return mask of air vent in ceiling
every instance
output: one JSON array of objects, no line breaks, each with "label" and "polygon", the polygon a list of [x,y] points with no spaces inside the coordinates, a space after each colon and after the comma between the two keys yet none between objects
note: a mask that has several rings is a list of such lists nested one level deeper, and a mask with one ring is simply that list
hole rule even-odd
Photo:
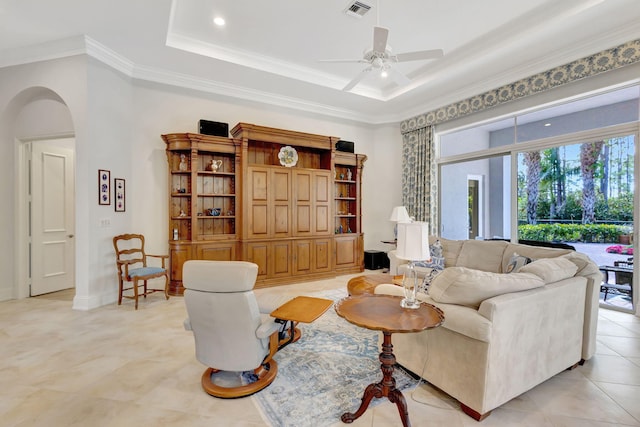
[{"label": "air vent in ceiling", "polygon": [[350,2],[345,9],[344,12],[348,15],[360,18],[366,14],[371,8],[371,6],[361,1],[354,0]]}]

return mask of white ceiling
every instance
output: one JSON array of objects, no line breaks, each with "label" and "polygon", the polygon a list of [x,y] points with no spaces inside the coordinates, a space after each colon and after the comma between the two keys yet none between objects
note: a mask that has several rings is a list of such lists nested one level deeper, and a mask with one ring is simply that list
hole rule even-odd
[{"label": "white ceiling", "polygon": [[[172,0],[0,0],[0,67],[86,52],[135,77],[367,123],[396,122],[640,37],[640,3],[636,0],[361,0],[373,7],[364,17],[356,18],[343,13],[349,0]],[[397,64],[398,69],[411,78],[411,84],[400,87],[387,80],[372,75],[348,93],[340,90],[367,65],[356,63],[321,63],[321,59],[359,59],[367,48],[371,48],[373,29],[376,24],[389,28],[389,44],[395,53],[441,48],[446,54],[440,59]],[[221,28],[213,25],[212,17],[222,15],[228,24]]]}]

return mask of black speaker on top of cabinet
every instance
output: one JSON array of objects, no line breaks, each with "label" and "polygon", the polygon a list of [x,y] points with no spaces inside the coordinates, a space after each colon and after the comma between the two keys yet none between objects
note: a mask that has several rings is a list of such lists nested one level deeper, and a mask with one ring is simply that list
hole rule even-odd
[{"label": "black speaker on top of cabinet", "polygon": [[354,142],[348,141],[340,140],[336,142],[336,150],[338,151],[345,152],[354,153]]},{"label": "black speaker on top of cabinet", "polygon": [[225,137],[229,137],[229,130],[228,123],[217,122],[213,121],[206,120],[200,119],[198,125],[200,135],[201,134],[216,136]]}]

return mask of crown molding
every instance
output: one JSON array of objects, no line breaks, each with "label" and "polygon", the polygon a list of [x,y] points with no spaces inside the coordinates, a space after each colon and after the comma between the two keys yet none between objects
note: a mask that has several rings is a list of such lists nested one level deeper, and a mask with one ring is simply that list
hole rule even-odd
[{"label": "crown molding", "polygon": [[94,58],[116,70],[130,77],[134,76],[135,64],[128,59],[89,37],[84,37],[86,49],[86,54]]},{"label": "crown molding", "polygon": [[313,113],[355,122],[370,124],[382,123],[396,119],[377,118],[351,110],[338,108],[323,104],[309,102],[304,100],[217,82],[210,80],[164,71],[160,69],[140,66],[88,36],[78,36],[18,49],[4,50],[0,56],[0,68],[39,62],[81,55],[86,55],[95,59],[133,79],[144,80],[178,87],[182,87],[214,94],[301,111]]},{"label": "crown molding", "polygon": [[0,51],[0,68],[20,65],[81,55],[86,53],[85,39],[82,35],[73,37],[57,40],[36,45],[28,46],[12,49],[7,49]]},{"label": "crown molding", "polygon": [[371,117],[350,110],[337,108],[327,105],[309,102],[301,99],[276,95],[271,93],[194,77],[189,75],[165,71],[154,68],[136,66],[132,78],[136,79],[185,88],[207,93],[210,93],[232,98],[282,107],[289,109],[314,113],[358,122],[371,123]]}]

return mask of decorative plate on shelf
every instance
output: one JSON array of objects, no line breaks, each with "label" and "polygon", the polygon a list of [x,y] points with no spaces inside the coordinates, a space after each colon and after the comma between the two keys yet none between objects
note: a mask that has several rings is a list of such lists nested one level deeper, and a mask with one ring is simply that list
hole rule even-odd
[{"label": "decorative plate on shelf", "polygon": [[296,151],[293,147],[289,146],[285,146],[280,149],[278,156],[279,160],[280,160],[280,164],[286,167],[291,167],[296,165],[298,160],[298,155]]}]

